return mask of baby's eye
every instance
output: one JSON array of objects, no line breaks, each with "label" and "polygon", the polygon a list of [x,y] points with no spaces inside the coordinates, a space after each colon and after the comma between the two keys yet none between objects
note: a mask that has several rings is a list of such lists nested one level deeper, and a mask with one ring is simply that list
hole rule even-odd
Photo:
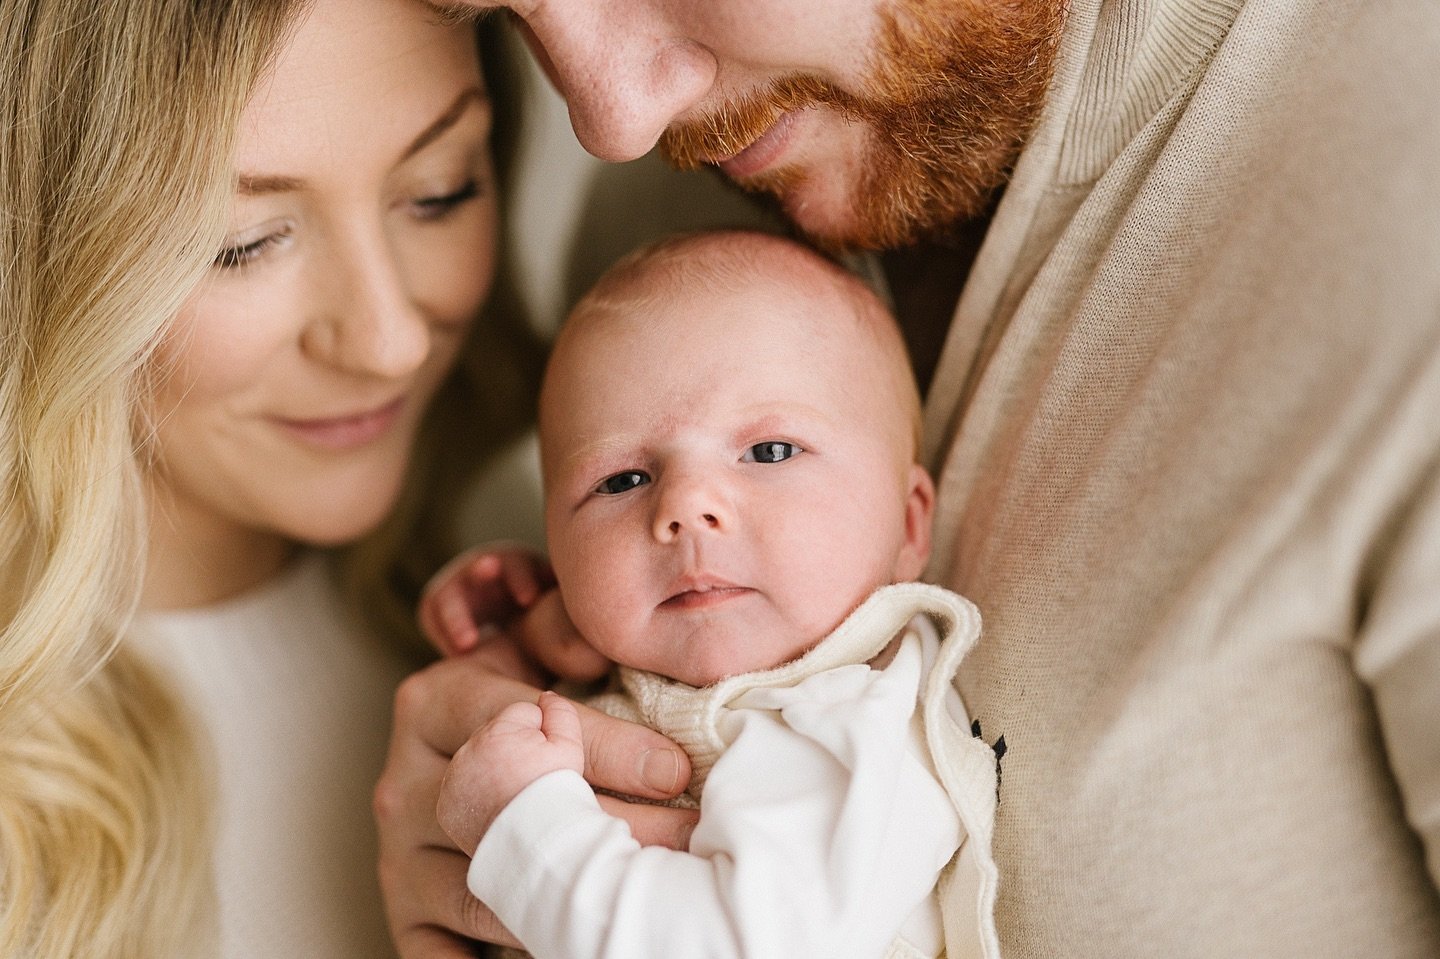
[{"label": "baby's eye", "polygon": [[798,445],[781,441],[767,441],[750,446],[741,461],[763,463],[777,463],[788,459],[803,451]]},{"label": "baby's eye", "polygon": [[631,470],[618,473],[604,479],[595,487],[595,492],[601,495],[616,495],[649,483],[651,479],[645,472]]}]

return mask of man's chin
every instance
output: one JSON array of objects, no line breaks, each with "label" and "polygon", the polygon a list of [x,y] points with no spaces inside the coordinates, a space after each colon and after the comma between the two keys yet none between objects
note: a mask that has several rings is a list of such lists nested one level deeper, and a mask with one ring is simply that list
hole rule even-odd
[{"label": "man's chin", "polygon": [[780,204],[785,214],[796,227],[816,245],[832,251],[867,246],[862,226],[853,202],[846,197],[838,198],[804,189],[797,189],[781,197]]},{"label": "man's chin", "polygon": [[829,251],[878,248],[873,232],[862,215],[850,184],[835,182],[835,178],[818,178],[792,168],[760,177],[732,181],[740,188],[774,204],[792,224],[814,244]]}]

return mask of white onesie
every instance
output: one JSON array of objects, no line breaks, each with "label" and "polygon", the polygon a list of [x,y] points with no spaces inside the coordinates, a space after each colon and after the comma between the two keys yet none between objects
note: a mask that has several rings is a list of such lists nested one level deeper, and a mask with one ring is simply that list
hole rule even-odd
[{"label": "white onesie", "polygon": [[[993,917],[996,871],[990,850],[998,781],[995,754],[970,731],[964,708],[951,684],[956,667],[979,635],[979,617],[971,603],[939,587],[907,582],[879,589],[827,638],[799,659],[772,670],[732,677],[701,690],[634,669],[620,671],[633,715],[679,742],[692,757],[701,814],[687,853],[636,844],[624,823],[602,812],[589,786],[574,772],[551,773],[528,786],[503,810],[474,853],[468,886],[539,959],[678,957],[994,957],[999,955]],[[891,659],[880,669],[868,664],[898,637]]]}]

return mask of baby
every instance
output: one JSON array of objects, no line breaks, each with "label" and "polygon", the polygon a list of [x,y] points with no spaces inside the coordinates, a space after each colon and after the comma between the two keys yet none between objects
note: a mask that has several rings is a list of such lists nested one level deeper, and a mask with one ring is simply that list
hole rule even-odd
[{"label": "baby", "polygon": [[[549,551],[564,606],[582,636],[618,665],[622,692],[601,698],[607,711],[651,724],[691,754],[700,815],[687,853],[636,844],[624,823],[604,813],[584,779],[578,716],[570,702],[553,693],[503,710],[456,755],[449,776],[468,805],[439,812],[460,847],[474,850],[469,888],[538,957],[737,955],[854,957],[999,955],[992,918],[996,876],[989,849],[996,795],[996,756],[971,730],[951,679],[979,630],[971,604],[937,587],[914,583],[928,557],[933,485],[917,458],[919,401],[900,334],[877,297],[846,271],[795,243],[755,233],[683,236],[634,255],[612,269],[575,309],[555,344],[541,398],[540,429]],[[461,601],[463,570],[431,591],[431,604]]]}]

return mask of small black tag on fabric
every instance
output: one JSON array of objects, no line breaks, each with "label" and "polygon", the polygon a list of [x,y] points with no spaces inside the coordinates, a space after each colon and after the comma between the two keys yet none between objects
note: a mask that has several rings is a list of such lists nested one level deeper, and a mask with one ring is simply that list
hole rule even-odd
[{"label": "small black tag on fabric", "polygon": [[[1007,751],[1005,737],[1002,733],[991,746],[996,762],[996,800],[998,805],[1000,798],[1000,790],[1002,774],[1002,761]],[[984,742],[980,719],[973,719],[971,726],[972,736]]]}]

